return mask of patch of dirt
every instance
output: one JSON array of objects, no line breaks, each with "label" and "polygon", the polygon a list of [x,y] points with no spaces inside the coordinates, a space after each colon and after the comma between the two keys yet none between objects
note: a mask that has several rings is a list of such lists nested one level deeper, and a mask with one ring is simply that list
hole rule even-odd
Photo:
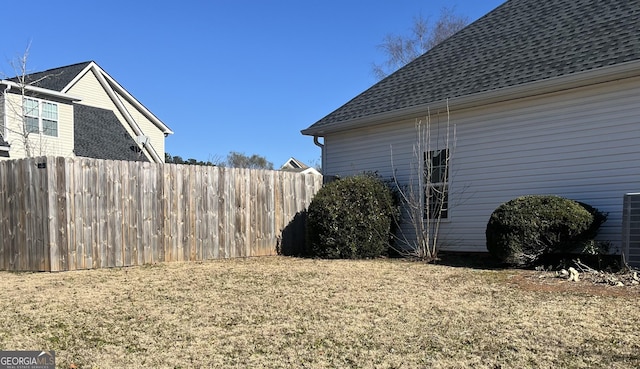
[{"label": "patch of dirt", "polygon": [[640,283],[635,279],[639,276],[633,272],[617,273],[593,272],[585,272],[579,273],[579,281],[570,281],[567,276],[562,276],[560,272],[523,270],[511,277],[511,282],[526,291],[578,294],[582,295],[636,298],[640,297]]}]

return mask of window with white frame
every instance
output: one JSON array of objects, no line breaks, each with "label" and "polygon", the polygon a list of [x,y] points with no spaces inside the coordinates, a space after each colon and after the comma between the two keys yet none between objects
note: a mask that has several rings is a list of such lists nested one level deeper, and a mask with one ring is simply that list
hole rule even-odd
[{"label": "window with white frame", "polygon": [[40,133],[44,135],[56,137],[58,136],[58,104],[38,99],[24,97],[23,108],[25,129],[27,133]]},{"label": "window with white frame", "polygon": [[449,153],[448,149],[425,152],[424,164],[425,186],[425,216],[429,219],[447,219],[449,215],[449,161],[448,162]]}]

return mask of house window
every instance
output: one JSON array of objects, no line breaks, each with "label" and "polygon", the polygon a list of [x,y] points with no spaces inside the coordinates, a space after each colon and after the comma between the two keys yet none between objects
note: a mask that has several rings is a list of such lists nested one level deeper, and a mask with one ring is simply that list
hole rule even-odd
[{"label": "house window", "polygon": [[429,219],[447,219],[449,214],[449,163],[448,161],[449,153],[448,149],[425,152],[424,164],[425,168],[424,172],[425,178],[425,216]]},{"label": "house window", "polygon": [[50,136],[57,137],[58,135],[58,105],[54,103],[31,98],[24,98],[24,105],[23,103],[25,129],[27,133],[39,133]]}]

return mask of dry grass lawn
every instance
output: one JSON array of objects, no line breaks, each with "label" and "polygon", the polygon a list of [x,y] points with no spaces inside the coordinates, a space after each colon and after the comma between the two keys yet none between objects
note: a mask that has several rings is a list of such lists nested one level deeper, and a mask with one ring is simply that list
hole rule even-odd
[{"label": "dry grass lawn", "polygon": [[633,287],[589,286],[561,280],[539,280],[532,271],[478,269],[432,265],[399,260],[329,261],[276,257],[189,263],[162,264],[143,267],[56,273],[0,273],[0,350],[56,350],[58,368],[508,368],[640,368],[640,289]]}]

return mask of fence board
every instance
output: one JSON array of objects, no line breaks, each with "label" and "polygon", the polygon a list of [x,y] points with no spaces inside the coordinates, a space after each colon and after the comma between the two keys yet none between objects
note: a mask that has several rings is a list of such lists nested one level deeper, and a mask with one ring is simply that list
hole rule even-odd
[{"label": "fence board", "polygon": [[73,232],[74,242],[72,241],[69,246],[68,266],[70,271],[78,269],[78,262],[79,258],[78,254],[82,252],[84,240],[82,236],[83,234],[83,225],[85,214],[83,213],[84,205],[84,191],[82,179],[83,167],[83,160],[73,163],[73,182],[75,194],[74,199],[73,215],[74,223]]},{"label": "fence board", "polygon": [[183,229],[183,243],[185,244],[184,251],[184,261],[191,261],[195,259],[195,238],[193,224],[194,219],[192,210],[193,208],[193,191],[195,190],[192,186],[193,166],[188,166],[185,170],[183,178],[183,190],[185,195],[183,213],[182,212],[184,228]]},{"label": "fence board", "polygon": [[150,170],[150,163],[146,162],[141,165],[139,181],[140,189],[140,197],[139,201],[141,205],[140,210],[142,224],[141,225],[142,235],[141,239],[142,247],[144,251],[144,263],[152,263],[157,260],[154,258],[153,247],[151,243],[151,235],[152,231],[151,224],[152,211],[151,204],[152,199],[150,197],[152,189],[152,180]]},{"label": "fence board", "polygon": [[153,194],[154,198],[153,203],[154,208],[153,213],[154,215],[152,219],[154,220],[153,237],[154,246],[157,250],[158,258],[158,262],[162,262],[166,261],[165,256],[164,237],[163,235],[165,231],[164,227],[165,211],[163,200],[163,192],[164,188],[163,184],[164,178],[159,164],[154,164],[153,172],[154,174],[154,183]]},{"label": "fence board", "polygon": [[200,167],[192,165],[190,167],[191,176],[190,185],[190,208],[189,212],[191,228],[189,233],[192,234],[190,261],[201,260],[202,246],[201,221],[201,210],[200,206],[201,190],[201,183],[202,177]]},{"label": "fence board", "polygon": [[207,188],[208,190],[207,199],[209,203],[208,220],[210,236],[210,245],[208,258],[218,259],[219,257],[220,238],[218,224],[218,212],[220,200],[220,195],[217,190],[218,189],[219,173],[219,168],[215,167],[208,167],[207,170],[211,178]]},{"label": "fence board", "polygon": [[98,161],[97,170],[97,181],[95,189],[97,195],[96,202],[96,222],[98,225],[98,249],[94,252],[95,264],[101,267],[108,267],[108,256],[107,252],[108,248],[108,209],[107,205],[108,201],[106,184],[108,180],[107,176],[106,161]]},{"label": "fence board", "polygon": [[100,189],[99,175],[103,161],[91,161],[89,167],[90,174],[88,178],[88,185],[91,192],[90,205],[90,243],[87,248],[85,256],[86,256],[86,268],[97,268],[100,264],[100,249],[99,249],[101,225],[100,223],[101,219],[100,214],[99,200],[100,196],[99,187]]},{"label": "fence board", "polygon": [[229,258],[229,246],[230,240],[233,236],[231,232],[233,228],[230,220],[233,215],[230,203],[232,201],[230,197],[231,193],[229,186],[229,172],[228,168],[220,168],[219,184],[220,202],[218,213],[218,218],[220,241],[220,258]]},{"label": "fence board", "polygon": [[50,214],[57,214],[57,201],[55,188],[57,184],[56,171],[54,170],[55,164],[55,160],[50,157],[46,159],[46,179],[43,183],[43,199],[44,201],[42,209],[43,213],[43,217],[47,217],[42,221],[45,225],[45,239],[43,243],[43,264],[40,270],[51,271],[51,255],[53,248],[57,248],[55,239],[58,226],[58,221],[52,216],[47,215]]},{"label": "fence board", "polygon": [[24,175],[27,185],[26,185],[24,194],[25,198],[24,202],[27,207],[24,228],[26,243],[26,249],[20,267],[29,270],[34,267],[34,261],[37,251],[37,240],[35,222],[37,209],[36,208],[36,192],[35,194],[37,183],[33,165],[29,165],[25,167]]},{"label": "fence board", "polygon": [[4,267],[8,270],[16,270],[14,262],[14,257],[17,256],[17,250],[14,250],[17,244],[17,226],[19,213],[16,210],[21,208],[17,204],[17,200],[18,196],[16,187],[20,182],[17,176],[17,169],[18,163],[14,161],[9,163],[5,168],[6,171],[2,177],[7,179],[7,207],[8,219],[6,245],[4,249]]},{"label": "fence board", "polygon": [[165,165],[165,181],[164,185],[165,191],[164,195],[166,208],[165,221],[165,238],[166,244],[165,249],[167,250],[166,255],[166,260],[177,260],[178,250],[178,239],[176,238],[177,226],[177,203],[176,172],[177,165],[173,164]]},{"label": "fence board", "polygon": [[285,172],[152,163],[111,161],[82,158],[30,158],[0,162],[0,270],[58,271],[136,265],[166,261],[179,261],[269,255],[274,254],[285,227],[289,226],[297,212],[304,210],[322,184],[322,177]]},{"label": "fence board", "polygon": [[[5,262],[5,250],[9,244],[9,217],[10,213],[8,204],[9,196],[7,185],[7,180],[0,180],[0,268],[6,269]],[[7,173],[7,161],[0,161],[0,173]]]},{"label": "fence board", "polygon": [[36,202],[37,206],[36,221],[37,252],[36,259],[38,263],[32,266],[36,270],[45,270],[48,257],[45,257],[46,253],[46,247],[49,234],[48,229],[48,197],[47,186],[48,182],[47,171],[47,163],[46,158],[42,158],[43,167],[37,169],[38,175],[37,199]]},{"label": "fence board", "polygon": [[136,162],[126,162],[126,164],[121,164],[121,170],[120,174],[122,178],[121,185],[121,194],[120,203],[123,228],[122,232],[123,262],[124,266],[139,265],[138,259],[141,253],[138,241],[138,228],[137,215],[138,211],[137,207],[138,197],[137,189],[138,177],[138,167]]},{"label": "fence board", "polygon": [[183,188],[184,184],[184,170],[176,165],[175,178],[174,177],[175,186],[174,211],[175,215],[175,219],[171,226],[175,228],[175,238],[176,250],[174,260],[179,261],[184,261],[185,249],[185,245],[184,230],[185,228],[183,212],[184,214],[184,204],[187,199],[184,194]]},{"label": "fence board", "polygon": [[[20,242],[23,242],[25,246],[21,248],[16,248],[17,256],[14,260],[15,267],[19,270],[26,270],[28,258],[28,254],[26,252],[26,246],[28,241],[27,236],[27,219],[29,215],[29,207],[27,195],[28,189],[24,186],[16,191],[18,196],[16,204],[24,206],[25,210],[22,214],[19,214],[17,228],[17,237]],[[18,169],[18,178],[23,183],[27,183],[28,179],[26,173],[28,170],[29,166],[20,166]]]}]

